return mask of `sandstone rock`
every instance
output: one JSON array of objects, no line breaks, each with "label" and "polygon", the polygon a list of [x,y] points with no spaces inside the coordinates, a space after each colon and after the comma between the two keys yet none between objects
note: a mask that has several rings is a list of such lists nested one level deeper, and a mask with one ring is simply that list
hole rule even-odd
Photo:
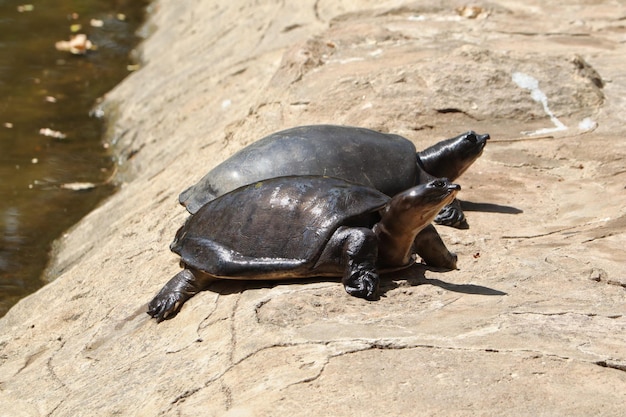
[{"label": "sandstone rock", "polygon": [[[100,415],[452,415],[515,416],[519,415],[620,416],[626,399],[626,297],[623,242],[626,228],[624,182],[626,86],[623,18],[626,8],[613,2],[501,1],[481,4],[479,14],[458,13],[463,4],[447,0],[435,6],[399,1],[304,1],[294,5],[236,0],[229,2],[155,2],[148,27],[156,27],[141,48],[145,64],[108,95],[103,108],[110,121],[109,137],[121,160],[120,190],[63,237],[48,273],[51,283],[15,306],[0,322],[0,415],[51,416]],[[145,314],[147,302],[180,267],[167,247],[186,215],[176,196],[231,153],[272,131],[313,122],[357,125],[406,135],[420,148],[472,128],[493,135],[482,158],[459,180],[470,230],[438,228],[444,239],[459,256],[459,271],[439,272],[418,266],[385,277],[379,302],[349,298],[337,281],[323,279],[282,283],[221,282],[190,300],[175,319],[158,325]],[[536,80],[536,87],[524,88],[513,82],[516,71]],[[555,127],[554,118],[567,128],[543,134],[527,135]]]}]

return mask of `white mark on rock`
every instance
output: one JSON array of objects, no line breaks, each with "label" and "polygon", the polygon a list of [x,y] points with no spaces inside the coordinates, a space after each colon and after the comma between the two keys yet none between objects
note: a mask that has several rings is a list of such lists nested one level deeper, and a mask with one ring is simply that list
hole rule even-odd
[{"label": "white mark on rock", "polygon": [[597,122],[588,117],[587,117],[580,122],[578,126],[579,130],[586,132],[588,132],[596,129],[598,126]]},{"label": "white mark on rock", "polygon": [[411,15],[413,16],[409,16],[408,19],[410,21],[425,21],[426,19],[426,17],[422,15]]},{"label": "white mark on rock", "polygon": [[345,64],[355,62],[365,61],[363,57],[351,57],[353,58],[348,58],[340,60],[328,60],[327,63],[333,63],[331,64],[337,63],[342,65]]},{"label": "white mark on rock", "polygon": [[521,88],[530,90],[532,99],[537,102],[542,103],[545,113],[549,116],[555,127],[551,128],[546,128],[528,132],[522,132],[522,134],[529,135],[541,135],[558,131],[568,130],[567,128],[552,112],[549,108],[547,96],[539,89],[539,84],[538,80],[531,76],[520,72],[514,72],[511,79]]},{"label": "white mark on rock", "polygon": [[226,99],[222,101],[221,105],[222,109],[227,109],[232,103],[233,102],[229,99]]}]

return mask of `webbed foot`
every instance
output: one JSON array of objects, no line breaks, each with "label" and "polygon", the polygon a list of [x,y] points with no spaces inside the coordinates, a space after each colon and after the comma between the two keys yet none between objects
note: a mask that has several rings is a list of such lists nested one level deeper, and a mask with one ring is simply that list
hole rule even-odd
[{"label": "webbed foot", "polygon": [[469,227],[459,201],[455,199],[452,203],[442,208],[434,220],[435,223],[460,229],[468,229]]},{"label": "webbed foot", "polygon": [[191,298],[187,295],[179,292],[169,292],[162,289],[148,305],[148,313],[151,317],[155,318],[158,323],[175,317],[180,310],[185,301]]},{"label": "webbed foot", "polygon": [[182,307],[185,302],[207,286],[201,280],[200,283],[189,269],[184,269],[172,278],[149,303],[147,314],[156,319],[158,323],[175,317]]},{"label": "webbed foot", "polygon": [[366,299],[371,301],[376,299],[379,285],[380,278],[373,267],[361,264],[349,268],[351,273],[343,278],[342,282],[347,293],[353,296]]}]

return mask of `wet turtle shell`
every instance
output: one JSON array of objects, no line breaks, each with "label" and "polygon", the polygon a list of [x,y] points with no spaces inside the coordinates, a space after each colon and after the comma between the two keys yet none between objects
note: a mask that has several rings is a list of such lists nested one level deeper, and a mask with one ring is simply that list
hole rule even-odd
[{"label": "wet turtle shell", "polygon": [[[313,125],[297,127],[274,133],[244,148],[214,168],[197,183],[180,194],[179,201],[193,215],[208,201],[246,184],[270,178],[292,175],[325,175],[343,179],[375,188],[388,196],[392,196],[415,185],[425,183],[439,177],[445,177],[453,181],[467,169],[481,154],[489,135],[478,135],[471,131],[450,139],[442,141],[419,153],[412,142],[399,135],[382,133],[363,128],[331,125]],[[457,225],[465,221],[459,204],[437,222],[449,225]]]},{"label": "wet turtle shell", "polygon": [[274,133],[242,149],[213,169],[196,184],[180,194],[179,201],[193,214],[208,201],[239,187],[254,182],[270,178],[293,175],[325,175],[343,179],[372,187],[382,191],[388,195],[393,195],[416,184],[418,168],[415,162],[416,149],[413,143],[399,136],[385,134],[362,128],[325,125],[297,127]]},{"label": "wet turtle shell", "polygon": [[[246,278],[252,275],[255,279],[289,277],[312,276],[317,261],[326,243],[335,230],[342,225],[358,224],[363,227],[371,228],[379,219],[378,211],[388,203],[389,197],[373,188],[354,184],[338,179],[318,177],[293,177],[273,179],[255,183],[226,194],[205,205],[181,227],[169,249],[180,255],[184,264],[221,278]],[[329,271],[316,271],[322,274]]]}]

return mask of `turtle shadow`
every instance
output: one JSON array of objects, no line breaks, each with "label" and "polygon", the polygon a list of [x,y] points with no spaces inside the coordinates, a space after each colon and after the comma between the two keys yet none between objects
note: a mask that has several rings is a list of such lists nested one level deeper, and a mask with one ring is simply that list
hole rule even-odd
[{"label": "turtle shadow", "polygon": [[461,206],[464,211],[475,211],[491,213],[514,214],[520,214],[524,211],[515,207],[495,204],[491,203],[479,203],[467,201],[463,201],[459,200]]},{"label": "turtle shadow", "polygon": [[450,271],[446,269],[430,267],[423,264],[416,264],[411,267],[403,270],[384,275],[379,290],[379,295],[384,296],[387,292],[400,287],[425,285],[424,284],[437,286],[445,290],[459,293],[492,296],[503,296],[508,294],[502,291],[487,287],[473,284],[457,284],[449,283],[439,279],[433,278],[426,278],[425,271],[442,272]]},{"label": "turtle shadow", "polygon": [[311,284],[325,282],[335,282],[340,283],[341,279],[338,277],[312,277],[308,278],[299,278],[275,280],[245,280],[217,279],[211,284],[207,290],[222,295],[229,295],[239,293],[241,293],[246,290],[265,289],[269,289],[280,285]]},{"label": "turtle shadow", "polygon": [[[439,279],[425,277],[425,271],[442,272],[447,272],[447,269],[437,268],[417,263],[408,268],[392,272],[382,273],[378,294],[376,301],[385,296],[387,292],[401,287],[422,285],[427,284],[437,286],[448,291],[469,294],[496,296],[508,295],[507,293],[491,288],[473,284],[455,284],[446,282]],[[279,285],[308,284],[327,282],[335,282],[341,285],[341,279],[337,277],[312,277],[308,278],[278,280],[234,280],[218,279],[209,286],[208,290],[222,295],[241,293],[245,290],[271,288]]]}]

